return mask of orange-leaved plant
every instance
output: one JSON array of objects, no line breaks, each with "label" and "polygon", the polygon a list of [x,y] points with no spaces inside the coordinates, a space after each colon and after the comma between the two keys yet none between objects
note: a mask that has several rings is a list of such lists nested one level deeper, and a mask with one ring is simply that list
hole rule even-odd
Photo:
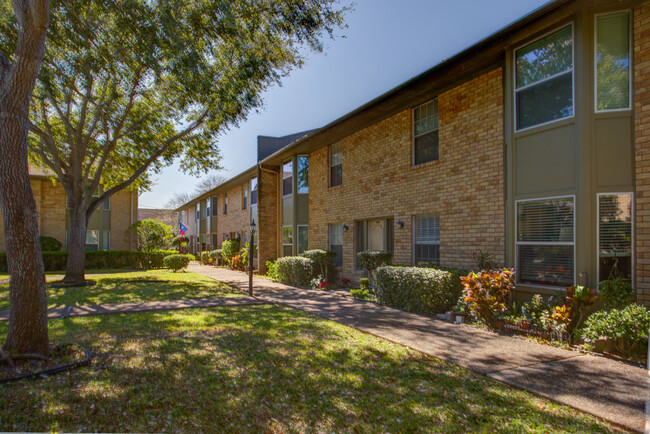
[{"label": "orange-leaved plant", "polygon": [[461,278],[461,282],[464,287],[463,292],[470,312],[481,321],[490,326],[494,326],[497,316],[504,313],[507,309],[508,298],[510,293],[515,287],[514,278],[515,276],[514,269],[506,268],[499,270],[482,271],[478,273],[473,272],[466,276]]}]

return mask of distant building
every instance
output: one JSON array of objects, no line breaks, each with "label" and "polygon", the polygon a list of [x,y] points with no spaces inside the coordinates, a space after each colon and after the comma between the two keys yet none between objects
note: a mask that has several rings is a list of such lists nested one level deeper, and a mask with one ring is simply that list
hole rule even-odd
[{"label": "distant building", "polygon": [[142,208],[138,208],[138,215],[137,219],[138,221],[146,219],[154,219],[161,223],[166,224],[172,226],[174,233],[178,233],[178,217],[176,212],[172,209],[162,209]]}]

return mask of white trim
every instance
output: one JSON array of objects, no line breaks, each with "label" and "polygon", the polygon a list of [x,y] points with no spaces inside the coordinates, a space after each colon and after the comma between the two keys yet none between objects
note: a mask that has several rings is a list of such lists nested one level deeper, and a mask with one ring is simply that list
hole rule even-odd
[{"label": "white trim", "polygon": [[[513,49],[513,63],[512,61],[513,77],[513,124],[514,132],[516,133],[566,119],[575,118],[575,56],[576,52],[575,35],[575,30],[573,20],[567,24],[556,27],[533,40],[520,45]],[[517,89],[517,51],[542,39],[552,34],[562,30],[567,27],[571,27],[572,55],[571,71],[572,79],[572,115],[556,119],[520,129],[518,129],[517,116],[517,92],[532,85]],[[560,74],[565,74],[570,71],[564,71]],[[544,80],[533,83],[538,84]],[[554,78],[559,75],[555,74]],[[548,77],[546,80],[552,77]]]},{"label": "white trim", "polygon": [[[633,61],[632,57],[633,47],[633,26],[632,11],[629,9],[624,9],[620,11],[594,14],[593,37],[593,61],[594,83],[594,109],[595,113],[604,113],[630,111],[632,110],[633,103],[632,99],[633,91],[633,79],[632,75],[633,67]],[[598,110],[598,91],[597,58],[597,39],[598,35],[597,33],[598,17],[610,15],[618,15],[621,14],[628,14],[628,59],[629,63],[628,80],[629,87],[628,92],[628,107],[626,108]]]},{"label": "white trim", "polygon": [[[576,285],[576,266],[577,260],[576,237],[576,224],[577,218],[576,195],[565,195],[563,196],[554,196],[515,200],[515,232],[514,236],[515,240],[515,259],[516,281],[517,284],[533,287],[548,288],[556,289],[559,288],[563,288],[563,286],[554,285],[532,284],[519,281],[521,277],[520,268],[520,264],[519,245],[558,245],[562,246],[573,245],[573,285]],[[541,201],[546,200],[563,199],[565,198],[571,198],[573,202],[573,243],[565,242],[518,242],[518,204],[522,202]]]},{"label": "white trim", "polygon": [[599,290],[600,274],[600,197],[603,196],[629,195],[631,200],[630,212],[631,224],[631,271],[630,269],[632,287],[634,287],[636,282],[635,261],[635,225],[636,221],[635,214],[635,196],[634,192],[628,191],[626,192],[602,192],[596,194],[597,201],[596,202],[596,289]]},{"label": "white trim", "polygon": [[[281,166],[281,197],[283,198],[293,196],[294,192],[295,171],[293,158],[285,161]],[[284,168],[286,164],[291,164],[291,193],[285,195],[284,188],[284,183],[285,177],[284,179],[285,170]]]},{"label": "white trim", "polygon": [[306,251],[307,250],[309,250],[309,235],[308,231],[309,229],[309,225],[296,225],[297,232],[296,235],[296,254],[300,255],[301,253],[300,251],[299,253],[300,243],[300,228],[303,227],[307,228],[307,242],[308,242]]}]

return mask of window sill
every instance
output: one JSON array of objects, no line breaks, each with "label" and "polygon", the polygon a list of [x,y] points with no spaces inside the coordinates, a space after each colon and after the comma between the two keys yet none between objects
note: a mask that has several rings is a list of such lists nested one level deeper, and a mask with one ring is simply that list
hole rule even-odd
[{"label": "window sill", "polygon": [[576,119],[574,115],[569,117],[552,121],[542,124],[536,126],[532,126],[515,132],[515,137],[518,138],[524,137],[529,135],[536,134],[543,132],[548,131],[559,128],[569,125],[574,124]]},{"label": "window sill", "polygon": [[417,165],[411,164],[409,170],[416,170],[431,167],[440,164],[440,160],[438,159],[436,160],[431,161],[424,163],[422,163]]},{"label": "window sill", "polygon": [[343,188],[342,187],[342,183],[341,185],[334,186],[330,186],[329,185],[328,190],[334,190]]}]

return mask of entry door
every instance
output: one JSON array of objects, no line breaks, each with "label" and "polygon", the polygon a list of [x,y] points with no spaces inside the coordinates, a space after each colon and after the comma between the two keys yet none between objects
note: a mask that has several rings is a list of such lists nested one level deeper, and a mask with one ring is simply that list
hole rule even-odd
[{"label": "entry door", "polygon": [[381,251],[386,250],[386,240],[385,231],[386,219],[379,219],[377,220],[372,220],[368,221],[368,246],[369,250],[379,250]]}]

